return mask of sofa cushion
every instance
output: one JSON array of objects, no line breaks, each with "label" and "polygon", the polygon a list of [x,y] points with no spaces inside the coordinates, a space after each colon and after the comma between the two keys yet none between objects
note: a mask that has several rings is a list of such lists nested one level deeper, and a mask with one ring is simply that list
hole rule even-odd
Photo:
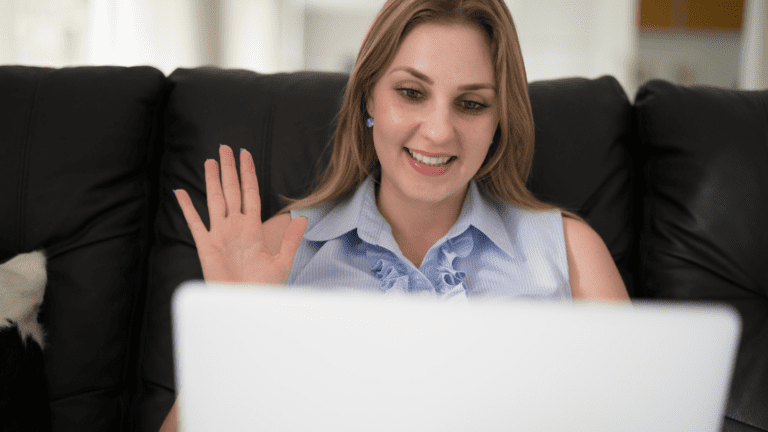
[{"label": "sofa cushion", "polygon": [[636,117],[646,161],[641,239],[642,295],[649,298],[725,302],[737,308],[744,323],[727,410],[726,430],[768,430],[768,262],[768,230],[764,221],[768,208],[768,91],[742,91],[705,87],[684,87],[657,80],[646,83],[639,91],[636,100]]},{"label": "sofa cushion", "polygon": [[48,281],[40,318],[47,333],[44,358],[53,430],[120,430],[127,415],[129,360],[136,326],[132,318],[141,292],[149,231],[148,212],[149,185],[145,173],[149,153],[155,108],[163,90],[164,75],[151,67],[90,67],[57,69],[15,66],[1,66],[0,79],[0,170],[3,174],[0,195],[0,263],[22,252],[44,248],[48,261]]}]

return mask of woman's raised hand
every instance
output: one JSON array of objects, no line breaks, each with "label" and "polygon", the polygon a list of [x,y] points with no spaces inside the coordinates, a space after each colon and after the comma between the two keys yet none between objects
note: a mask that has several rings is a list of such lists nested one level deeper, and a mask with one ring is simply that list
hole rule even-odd
[{"label": "woman's raised hand", "polygon": [[242,196],[233,153],[229,146],[221,145],[220,150],[222,173],[220,182],[217,162],[211,158],[205,162],[206,193],[210,220],[210,232],[204,225],[186,192],[180,189],[176,191],[176,196],[196,244],[205,280],[211,282],[285,284],[292,269],[293,260],[307,225],[306,218],[294,218],[283,233],[279,251],[270,250],[267,245],[263,229],[258,183],[252,156],[248,151],[241,151],[240,158],[242,185]]}]

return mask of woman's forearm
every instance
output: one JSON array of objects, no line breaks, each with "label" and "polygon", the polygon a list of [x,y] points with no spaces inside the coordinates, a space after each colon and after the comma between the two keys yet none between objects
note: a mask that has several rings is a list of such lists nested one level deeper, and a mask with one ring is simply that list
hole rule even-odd
[{"label": "woman's forearm", "polygon": [[178,401],[175,401],[170,411],[162,425],[159,432],[178,432],[178,426],[177,405]]}]

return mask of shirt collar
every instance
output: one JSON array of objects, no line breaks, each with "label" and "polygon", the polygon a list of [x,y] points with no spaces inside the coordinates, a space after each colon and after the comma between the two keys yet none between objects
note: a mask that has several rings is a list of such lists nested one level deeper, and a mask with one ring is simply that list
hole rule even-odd
[{"label": "shirt collar", "polygon": [[327,241],[340,236],[360,227],[361,223],[360,218],[362,211],[366,206],[366,201],[373,200],[375,205],[375,186],[370,175],[357,189],[354,194],[348,197],[339,199],[332,204],[329,212],[324,216],[304,234],[304,238],[311,241]]},{"label": "shirt collar", "polygon": [[502,217],[505,204],[499,200],[482,192],[473,179],[469,184],[469,188],[458,219],[456,223],[449,231],[445,238],[453,238],[461,234],[471,226],[477,229],[499,248],[511,258],[514,250],[512,241],[509,236],[509,231]]},{"label": "shirt collar", "polygon": [[[377,209],[375,198],[375,179],[370,175],[350,197],[339,199],[329,212],[305,233],[304,237],[311,241],[326,241],[336,238],[356,229],[358,234],[363,241],[385,247],[391,250],[399,250],[391,234],[391,228]],[[482,193],[474,180],[469,183],[469,187],[458,220],[443,239],[453,238],[463,233],[471,226],[479,230],[500,249],[511,257],[514,248],[507,226],[502,218],[505,204],[494,198]]]}]

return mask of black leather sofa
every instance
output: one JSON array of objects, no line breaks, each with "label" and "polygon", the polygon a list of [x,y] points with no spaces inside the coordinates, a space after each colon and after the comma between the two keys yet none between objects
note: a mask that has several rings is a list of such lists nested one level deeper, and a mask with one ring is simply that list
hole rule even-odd
[{"label": "black leather sofa", "polygon": [[[157,431],[174,400],[170,299],[175,288],[185,280],[203,278],[194,243],[171,190],[186,188],[207,224],[203,160],[217,157],[220,142],[248,149],[255,155],[265,219],[281,208],[281,196],[296,197],[305,192],[329,158],[328,145],[347,76],[329,73],[259,74],[245,70],[180,69],[167,77],[154,68],[91,67],[54,69],[2,65],[0,81],[0,263],[22,252],[44,249],[48,256],[48,283],[40,319],[48,335],[43,359],[53,431]],[[540,197],[583,215],[605,240],[633,298],[728,302],[742,315],[743,331],[724,423],[724,431],[768,431],[768,229],[764,220],[768,212],[768,91],[750,92],[703,87],[687,88],[660,81],[645,83],[632,103],[613,77],[589,80],[576,78],[531,83],[530,92],[536,124],[537,146],[529,187]]]}]

